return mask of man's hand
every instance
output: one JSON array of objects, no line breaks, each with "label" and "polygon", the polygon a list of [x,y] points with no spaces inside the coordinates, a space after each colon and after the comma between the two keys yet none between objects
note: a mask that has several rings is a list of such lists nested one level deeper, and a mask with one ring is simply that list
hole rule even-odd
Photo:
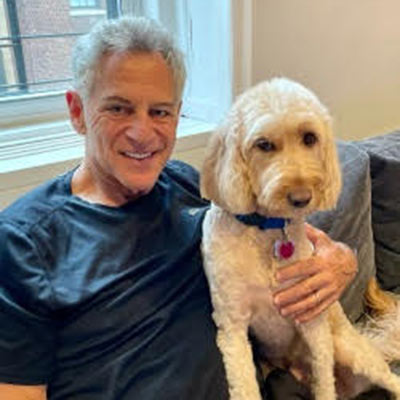
[{"label": "man's hand", "polygon": [[334,302],[339,299],[344,290],[357,274],[357,258],[347,245],[333,241],[323,232],[311,226],[306,223],[306,233],[308,238],[314,245],[314,254],[308,259],[297,262],[289,266],[278,269],[277,279],[280,284],[293,279],[300,279],[297,283],[274,294],[274,301],[280,312],[284,316],[292,317],[298,323],[303,323],[309,321],[317,316],[326,309]]}]

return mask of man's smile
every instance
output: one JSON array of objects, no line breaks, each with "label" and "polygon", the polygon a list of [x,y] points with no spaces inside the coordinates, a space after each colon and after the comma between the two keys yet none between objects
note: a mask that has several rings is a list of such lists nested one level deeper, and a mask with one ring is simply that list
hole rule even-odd
[{"label": "man's smile", "polygon": [[137,160],[141,160],[146,159],[151,157],[155,152],[138,152],[124,151],[120,153],[123,154],[121,155]]}]

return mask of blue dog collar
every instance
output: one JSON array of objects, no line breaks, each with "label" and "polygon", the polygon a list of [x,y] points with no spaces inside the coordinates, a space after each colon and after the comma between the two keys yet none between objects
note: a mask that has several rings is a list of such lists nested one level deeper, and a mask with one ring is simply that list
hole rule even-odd
[{"label": "blue dog collar", "polygon": [[257,213],[253,213],[251,214],[243,214],[235,215],[236,219],[241,222],[247,225],[252,226],[257,226],[260,230],[275,229],[284,229],[286,225],[290,222],[290,219],[281,218],[265,217]]}]

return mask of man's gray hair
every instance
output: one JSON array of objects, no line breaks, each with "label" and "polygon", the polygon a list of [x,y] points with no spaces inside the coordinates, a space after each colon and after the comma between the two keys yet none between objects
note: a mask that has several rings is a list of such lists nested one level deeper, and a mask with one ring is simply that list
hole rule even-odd
[{"label": "man's gray hair", "polygon": [[182,97],[186,76],[186,69],[183,55],[170,34],[156,22],[142,17],[121,17],[123,18],[102,21],[94,26],[92,30],[78,39],[72,53],[72,62],[73,82],[75,89],[79,91],[83,96],[88,96],[92,88],[94,76],[102,56],[107,53],[118,52],[147,52],[151,53],[156,52],[160,53],[172,71],[175,85],[175,95],[179,101]]}]

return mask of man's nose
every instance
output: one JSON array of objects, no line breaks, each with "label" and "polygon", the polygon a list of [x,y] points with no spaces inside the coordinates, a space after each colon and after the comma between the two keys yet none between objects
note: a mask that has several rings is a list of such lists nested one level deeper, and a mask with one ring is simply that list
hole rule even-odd
[{"label": "man's nose", "polygon": [[152,126],[152,122],[150,116],[144,113],[134,115],[129,125],[126,130],[126,134],[130,140],[140,141],[144,139],[149,139],[151,136]]}]

